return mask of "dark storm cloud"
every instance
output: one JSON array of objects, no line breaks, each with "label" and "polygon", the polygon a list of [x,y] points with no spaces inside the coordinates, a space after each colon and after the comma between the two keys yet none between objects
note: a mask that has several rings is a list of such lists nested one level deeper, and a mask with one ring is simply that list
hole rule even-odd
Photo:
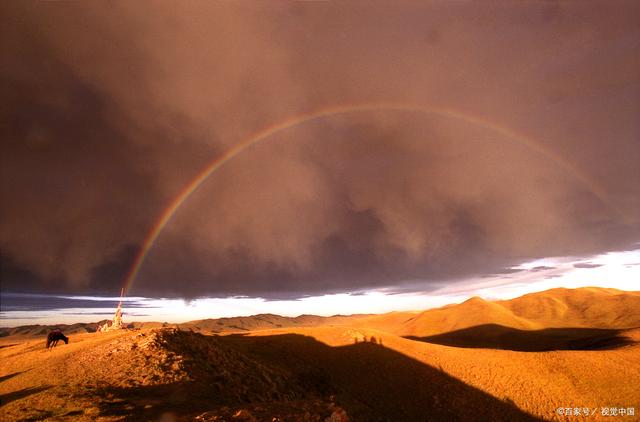
[{"label": "dark storm cloud", "polygon": [[524,271],[523,269],[519,268],[514,268],[508,267],[510,268],[505,268],[492,272],[494,273],[487,274],[483,274],[479,277],[484,278],[497,278],[495,277],[504,278],[511,278],[509,274],[513,274],[518,273]]},{"label": "dark storm cloud", "polygon": [[599,264],[588,262],[582,262],[580,263],[574,263],[572,267],[584,269],[589,269],[601,267],[604,264]]},{"label": "dark storm cloud", "polygon": [[628,248],[640,238],[640,128],[637,117],[640,104],[639,6],[636,2],[408,3],[342,3],[308,2],[180,3],[151,1],[95,3],[3,3],[0,42],[4,55],[0,72],[2,141],[0,231],[3,291],[118,293],[138,248],[165,208],[198,171],[225,150],[261,128],[297,114],[338,104],[380,101],[408,102],[448,109],[524,133],[539,145],[535,149],[484,126],[449,117],[384,110],[321,118],[276,135],[239,155],[216,173],[184,204],[153,246],[132,292],[150,296],[258,295],[270,298],[380,288],[429,290],[444,281],[496,273],[530,259],[552,256],[581,256]]},{"label": "dark storm cloud", "polygon": [[[69,297],[63,297],[51,295],[37,294],[27,294],[3,293],[1,308],[2,312],[27,311],[38,311],[73,308],[82,308],[89,309],[94,308],[113,309],[117,307],[119,302],[118,300],[107,300],[109,299],[94,300],[85,298]],[[148,303],[132,301],[126,301],[126,308],[148,308],[152,307]],[[111,310],[110,314],[114,314]]]},{"label": "dark storm cloud", "polygon": [[542,266],[537,266],[530,269],[529,271],[536,272],[541,271],[552,270],[556,268],[557,267],[548,266],[544,266],[544,265]]},{"label": "dark storm cloud", "polygon": [[521,272],[524,270],[520,268],[506,268],[502,270],[497,272],[497,274],[512,274],[516,273]]}]

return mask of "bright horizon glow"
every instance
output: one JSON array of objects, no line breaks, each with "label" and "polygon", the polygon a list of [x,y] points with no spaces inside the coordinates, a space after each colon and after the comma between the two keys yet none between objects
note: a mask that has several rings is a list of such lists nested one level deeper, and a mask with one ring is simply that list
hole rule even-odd
[{"label": "bright horizon glow", "polygon": [[[321,316],[380,313],[396,311],[418,311],[461,302],[473,296],[479,296],[489,300],[511,299],[525,294],[559,287],[572,288],[595,286],[630,291],[637,290],[640,279],[640,249],[632,251],[606,253],[590,257],[565,257],[547,258],[524,263],[513,268],[513,272],[490,277],[472,278],[448,284],[427,293],[397,293],[390,289],[373,290],[359,294],[335,294],[307,297],[295,300],[267,300],[260,298],[239,297],[225,298],[206,298],[187,301],[180,299],[157,299],[138,297],[127,297],[124,301],[124,322],[151,321],[178,323],[202,319],[241,316],[269,313],[293,317],[304,314],[312,314]],[[69,324],[81,322],[94,322],[112,318],[115,309],[111,307],[73,308],[65,308],[41,310],[13,310],[0,312],[0,327],[38,324]],[[73,296],[65,295],[31,295],[32,297],[98,301],[118,301],[118,297]],[[126,303],[136,304],[136,307],[127,308]]]}]

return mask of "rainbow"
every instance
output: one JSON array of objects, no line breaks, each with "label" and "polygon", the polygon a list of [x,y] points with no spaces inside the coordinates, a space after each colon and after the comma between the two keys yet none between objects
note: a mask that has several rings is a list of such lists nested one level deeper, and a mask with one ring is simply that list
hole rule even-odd
[{"label": "rainbow", "polygon": [[591,179],[583,172],[561,156],[538,142],[509,128],[495,124],[489,121],[452,110],[443,108],[433,108],[411,103],[377,102],[333,106],[289,117],[282,121],[266,127],[253,134],[246,139],[234,145],[203,168],[181,191],[164,210],[145,238],[141,247],[124,281],[124,294],[128,292],[132,286],[150,250],[163,230],[186,200],[215,172],[232,159],[254,145],[269,138],[278,133],[311,121],[341,114],[358,113],[373,111],[399,111],[420,113],[458,120],[487,129],[504,137],[524,145],[533,151],[553,160],[572,173],[575,178],[585,186],[604,204],[608,204],[604,189]]}]

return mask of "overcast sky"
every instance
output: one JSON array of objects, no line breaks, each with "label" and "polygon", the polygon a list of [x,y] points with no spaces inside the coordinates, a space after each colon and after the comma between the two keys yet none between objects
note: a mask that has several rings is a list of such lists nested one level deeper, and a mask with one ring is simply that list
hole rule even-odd
[{"label": "overcast sky", "polygon": [[[411,105],[405,109],[381,108],[331,114],[287,128],[244,150],[211,175],[178,209],[152,246],[129,294],[149,298],[184,298],[244,296],[274,300],[370,291],[404,294],[466,288],[479,279],[496,279],[525,263],[551,258],[590,267],[589,257],[638,249],[640,230],[640,5],[637,1],[408,2],[143,2],[3,2],[0,6],[0,94],[1,167],[0,236],[3,293],[24,293],[117,296],[144,240],[170,204],[210,162],[259,131],[300,115],[357,104],[390,103]],[[545,280],[542,275],[519,280],[527,284]],[[616,282],[603,277],[600,286]]]}]

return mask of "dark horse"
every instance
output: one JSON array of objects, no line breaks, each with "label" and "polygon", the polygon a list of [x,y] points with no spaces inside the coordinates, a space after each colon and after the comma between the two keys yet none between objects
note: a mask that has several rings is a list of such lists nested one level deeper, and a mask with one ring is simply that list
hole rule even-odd
[{"label": "dark horse", "polygon": [[60,340],[63,340],[67,345],[69,340],[60,330],[53,330],[48,334],[46,348],[51,348],[55,347]]}]

